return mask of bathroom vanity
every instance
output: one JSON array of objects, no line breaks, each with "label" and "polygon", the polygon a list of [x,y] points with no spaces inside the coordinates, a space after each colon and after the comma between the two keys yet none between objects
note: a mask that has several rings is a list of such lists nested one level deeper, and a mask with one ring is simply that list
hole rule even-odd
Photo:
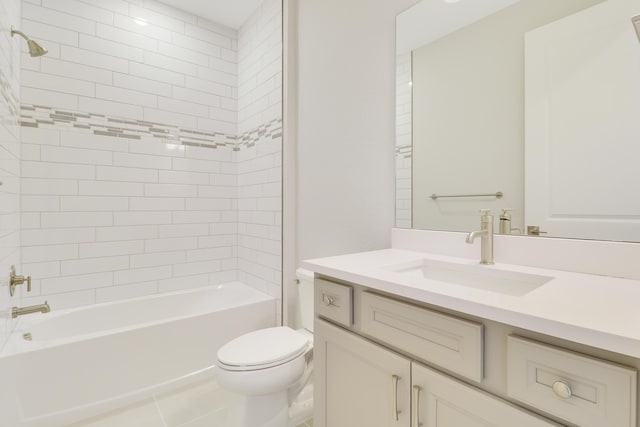
[{"label": "bathroom vanity", "polygon": [[524,426],[637,427],[637,371],[640,367],[640,317],[635,302],[640,301],[640,281],[512,264],[479,267],[474,259],[397,248],[307,261],[303,265],[315,272],[315,425],[322,427],[365,426],[447,427]]}]

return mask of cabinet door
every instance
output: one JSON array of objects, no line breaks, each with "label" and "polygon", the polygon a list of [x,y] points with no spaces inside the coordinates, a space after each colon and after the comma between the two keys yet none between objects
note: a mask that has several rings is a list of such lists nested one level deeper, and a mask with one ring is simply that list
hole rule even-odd
[{"label": "cabinet door", "polygon": [[506,402],[419,364],[414,362],[412,368],[412,392],[413,400],[412,427],[514,427],[549,427],[558,425],[510,404]]},{"label": "cabinet door", "polygon": [[410,419],[410,383],[411,365],[409,360],[340,328],[321,320],[316,319],[314,330],[314,426],[319,427],[352,427],[356,426],[379,427],[409,427]]}]

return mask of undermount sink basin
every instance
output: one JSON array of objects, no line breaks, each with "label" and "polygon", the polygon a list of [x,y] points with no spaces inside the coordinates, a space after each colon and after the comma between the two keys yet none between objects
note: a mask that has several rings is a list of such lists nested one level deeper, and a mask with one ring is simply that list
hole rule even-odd
[{"label": "undermount sink basin", "polygon": [[553,279],[553,277],[524,273],[501,270],[485,266],[473,266],[425,259],[412,262],[383,267],[385,270],[392,271],[403,275],[436,281],[514,296],[522,296],[532,291]]}]

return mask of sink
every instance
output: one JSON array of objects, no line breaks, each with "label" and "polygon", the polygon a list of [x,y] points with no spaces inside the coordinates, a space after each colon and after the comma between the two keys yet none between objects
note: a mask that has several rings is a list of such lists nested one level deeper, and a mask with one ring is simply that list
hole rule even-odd
[{"label": "sink", "polygon": [[414,277],[482,290],[514,296],[522,296],[532,291],[553,279],[554,277],[501,270],[493,267],[460,264],[424,259],[411,262],[383,267],[383,269],[397,273],[407,277]]}]

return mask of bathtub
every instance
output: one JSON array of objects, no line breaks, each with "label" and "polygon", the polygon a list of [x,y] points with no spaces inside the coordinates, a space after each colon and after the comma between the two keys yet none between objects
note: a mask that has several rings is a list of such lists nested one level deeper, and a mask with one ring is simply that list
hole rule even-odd
[{"label": "bathtub", "polygon": [[[57,312],[53,306],[52,313],[22,317],[0,356],[0,425],[9,427],[53,427],[65,425],[136,402],[162,392],[212,376],[218,348],[233,337],[257,329],[275,325],[276,300],[236,281],[232,283]],[[31,341],[23,338],[26,333],[31,334]]]}]

